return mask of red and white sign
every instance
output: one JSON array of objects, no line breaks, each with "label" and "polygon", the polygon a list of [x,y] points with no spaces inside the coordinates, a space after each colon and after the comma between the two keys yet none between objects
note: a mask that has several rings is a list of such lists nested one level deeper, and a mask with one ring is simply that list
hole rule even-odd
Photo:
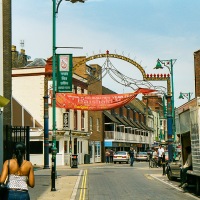
[{"label": "red and white sign", "polygon": [[77,110],[91,110],[96,111],[105,110],[109,110],[120,107],[128,103],[134,99],[138,94],[147,94],[153,92],[155,92],[155,90],[143,88],[139,88],[138,90],[133,93],[121,94],[100,95],[88,95],[84,94],[64,93],[56,93],[56,106],[60,108],[72,109]]}]

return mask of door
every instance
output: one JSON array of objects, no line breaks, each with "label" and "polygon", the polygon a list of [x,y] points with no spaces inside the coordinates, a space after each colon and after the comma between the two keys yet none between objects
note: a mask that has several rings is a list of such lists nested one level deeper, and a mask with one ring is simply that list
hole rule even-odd
[{"label": "door", "polygon": [[101,162],[101,143],[99,141],[95,141],[94,145],[95,143],[95,162]]}]

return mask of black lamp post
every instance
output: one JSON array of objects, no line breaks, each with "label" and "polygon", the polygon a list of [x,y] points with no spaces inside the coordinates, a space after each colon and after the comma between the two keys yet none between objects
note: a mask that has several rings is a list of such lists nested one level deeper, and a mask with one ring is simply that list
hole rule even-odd
[{"label": "black lamp post", "polygon": [[[162,60],[158,59],[157,62],[156,67],[153,69],[162,69],[165,67],[167,67],[170,73],[171,77],[170,81],[171,83],[171,94],[170,96],[166,96],[167,100],[167,118],[168,136],[168,145],[169,159],[170,163],[173,159],[173,146],[172,144],[175,140],[176,142],[175,125],[175,119],[174,96],[174,86],[173,71],[173,67],[176,61],[176,59],[164,60]],[[171,137],[174,136],[174,138]]]}]

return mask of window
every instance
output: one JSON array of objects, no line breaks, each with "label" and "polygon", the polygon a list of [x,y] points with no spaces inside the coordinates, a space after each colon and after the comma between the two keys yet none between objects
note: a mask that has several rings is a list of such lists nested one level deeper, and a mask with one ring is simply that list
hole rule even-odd
[{"label": "window", "polygon": [[90,115],[89,122],[89,126],[90,130],[93,130],[93,120],[91,116]]},{"label": "window", "polygon": [[68,127],[69,129],[69,112],[65,112],[67,113],[63,113],[63,129],[66,130],[67,130]]},{"label": "window", "polygon": [[85,130],[85,116],[84,111],[81,111],[81,129],[84,130]]},{"label": "window", "polygon": [[134,111],[133,114],[133,119],[135,123],[136,120],[136,111]]},{"label": "window", "polygon": [[74,93],[77,94],[77,86],[74,86]]},{"label": "window", "polygon": [[113,108],[111,111],[111,115],[115,115],[115,110]]},{"label": "window", "polygon": [[80,151],[81,151],[80,153],[82,153],[82,142],[81,140],[81,147]]},{"label": "window", "polygon": [[97,126],[96,124],[97,128],[97,131],[100,131],[100,126],[99,128],[100,124],[99,118],[97,118]]},{"label": "window", "polygon": [[68,153],[68,150],[67,152],[68,148],[68,141],[64,141],[64,153]]},{"label": "window", "polygon": [[74,130],[77,130],[77,111],[74,111]]},{"label": "window", "polygon": [[127,108],[127,119],[130,119],[130,108]]},{"label": "window", "polygon": [[80,143],[78,140],[78,147],[77,145],[78,154],[79,152],[80,145],[79,144]]},{"label": "window", "polygon": [[119,112],[120,117],[123,117],[123,107],[120,107],[119,110],[120,114]]}]

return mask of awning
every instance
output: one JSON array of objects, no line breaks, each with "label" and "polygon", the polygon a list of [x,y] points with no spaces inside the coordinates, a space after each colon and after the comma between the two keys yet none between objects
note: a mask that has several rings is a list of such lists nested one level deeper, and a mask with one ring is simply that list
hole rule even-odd
[{"label": "awning", "polygon": [[154,130],[143,123],[142,124],[144,128],[145,126],[146,130],[151,131],[152,131]]},{"label": "awning", "polygon": [[131,122],[136,128],[141,129],[141,128],[137,123],[132,120],[130,120]]},{"label": "awning", "polygon": [[119,124],[120,122],[112,115],[108,112],[107,111],[103,111],[103,114],[107,116],[111,121],[116,123]]},{"label": "awning", "polygon": [[121,118],[117,116],[115,117],[124,125],[126,126],[124,127],[128,127],[130,125],[128,123]]},{"label": "awning", "polygon": [[126,122],[132,127],[137,129],[137,128],[132,122],[125,118],[122,119]]}]

